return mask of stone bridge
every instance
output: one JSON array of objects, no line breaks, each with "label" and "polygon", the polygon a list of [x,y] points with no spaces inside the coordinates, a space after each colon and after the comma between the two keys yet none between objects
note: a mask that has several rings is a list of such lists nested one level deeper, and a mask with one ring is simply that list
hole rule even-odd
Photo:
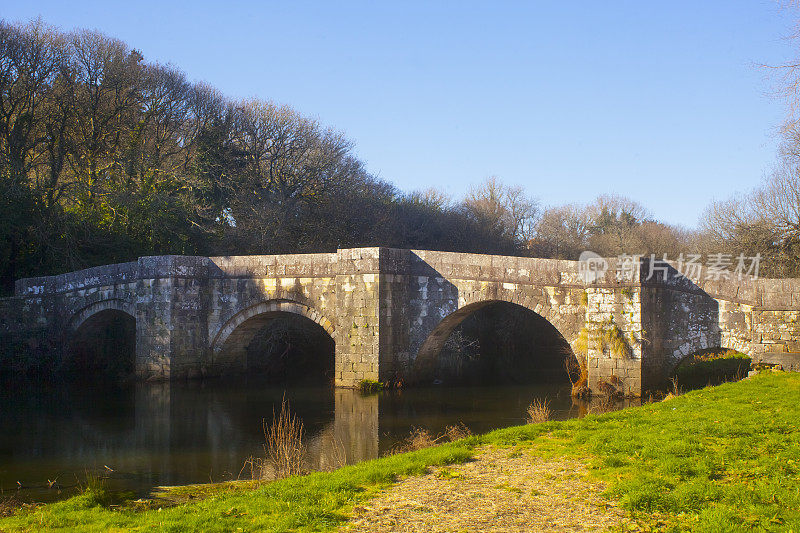
[{"label": "stone bridge", "polygon": [[[589,283],[580,274],[578,262],[544,259],[382,248],[356,248],[316,254],[222,257],[157,256],[55,276],[18,280],[14,297],[0,300],[0,332],[5,348],[49,344],[64,347],[82,331],[85,336],[102,316],[123,316],[135,331],[135,373],[144,380],[166,380],[247,372],[246,348],[267,319],[287,313],[304,317],[326,331],[335,343],[335,385],[352,388],[364,379],[417,381],[430,379],[438,353],[453,329],[474,311],[492,303],[506,302],[528,310],[545,319],[556,336],[562,337],[588,366],[590,388],[596,388],[601,381],[617,381],[633,396],[662,383],[683,357],[706,347],[728,347],[765,359],[800,350],[800,281],[743,278],[713,279],[702,270],[695,282],[679,276],[668,264],[654,265],[639,259],[629,270],[608,259],[610,269]],[[605,339],[615,335],[623,340],[628,349],[615,351]]]}]

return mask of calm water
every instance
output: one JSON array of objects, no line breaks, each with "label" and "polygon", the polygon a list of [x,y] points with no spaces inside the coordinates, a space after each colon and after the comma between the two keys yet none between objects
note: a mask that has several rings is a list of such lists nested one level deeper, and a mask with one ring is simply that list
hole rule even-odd
[{"label": "calm water", "polygon": [[[262,418],[270,420],[285,393],[293,411],[301,418],[305,426],[309,468],[323,469],[385,455],[416,426],[439,434],[446,426],[461,422],[476,432],[524,423],[526,408],[534,398],[548,397],[557,420],[584,415],[587,405],[571,400],[567,386],[534,386],[428,387],[385,392],[365,397],[355,391],[326,388],[282,388],[255,383],[215,382],[187,384],[139,384],[130,388],[98,391],[58,389],[34,389],[0,392],[0,490],[26,501],[46,501],[65,497],[75,490],[76,481],[85,479],[87,471],[99,471],[108,476],[111,489],[133,490],[143,495],[154,486],[228,480],[237,478],[247,456],[263,456]],[[61,490],[47,488],[47,481],[57,479]]]}]

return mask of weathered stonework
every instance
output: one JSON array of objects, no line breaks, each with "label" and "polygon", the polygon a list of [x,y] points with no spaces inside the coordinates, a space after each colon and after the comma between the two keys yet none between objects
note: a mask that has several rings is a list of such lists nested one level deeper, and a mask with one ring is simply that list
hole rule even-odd
[{"label": "weathered stonework", "polygon": [[[329,333],[335,342],[335,384],[355,387],[361,379],[388,381],[425,379],[452,330],[475,310],[494,302],[509,302],[539,314],[574,348],[584,329],[589,338],[587,358],[590,388],[612,379],[631,395],[662,384],[674,367],[686,356],[705,347],[731,347],[764,359],[772,354],[800,352],[800,280],[714,279],[701,271],[696,282],[678,276],[670,265],[637,260],[633,269],[624,271],[609,259],[609,270],[589,284],[580,277],[577,262],[528,258],[384,248],[357,248],[328,253],[267,256],[215,257],[157,256],[50,277],[18,280],[14,298],[0,299],[0,337],[5,344],[21,342],[30,347],[63,346],[83,322],[101,311],[115,310],[136,318],[136,373],[143,379],[160,380],[210,376],[246,370],[245,348],[265,320],[282,312],[304,316]],[[612,333],[625,339],[628,349],[617,354],[597,340]]]}]

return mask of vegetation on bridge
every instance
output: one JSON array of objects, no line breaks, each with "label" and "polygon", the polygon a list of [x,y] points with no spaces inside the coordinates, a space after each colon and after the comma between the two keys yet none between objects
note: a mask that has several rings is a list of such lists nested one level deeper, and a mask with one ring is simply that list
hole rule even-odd
[{"label": "vegetation on bridge", "polygon": [[[328,530],[343,524],[354,507],[401,477],[421,474],[430,466],[467,461],[477,446],[513,447],[545,457],[572,457],[587,463],[593,476],[607,482],[607,496],[617,500],[644,526],[657,524],[664,529],[709,531],[796,530],[800,527],[800,405],[800,373],[767,373],[743,381],[695,391],[670,400],[564,422],[549,422],[505,429],[443,445],[349,466],[330,473],[318,473],[265,484],[242,483],[175,488],[168,499],[149,504],[117,502],[120,507],[109,507],[112,498],[97,487],[67,501],[19,512],[14,516],[0,520],[0,530],[47,528],[110,530],[117,528],[159,528],[165,530],[247,531]],[[182,502],[167,508],[169,499]]]}]

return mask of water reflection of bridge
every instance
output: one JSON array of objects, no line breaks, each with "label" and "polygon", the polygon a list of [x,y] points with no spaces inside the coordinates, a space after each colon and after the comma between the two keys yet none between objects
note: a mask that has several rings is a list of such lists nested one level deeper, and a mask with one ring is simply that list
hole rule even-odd
[{"label": "water reflection of bridge", "polygon": [[[501,389],[514,389],[508,385],[491,388],[454,388],[460,394],[473,397],[472,401],[457,399],[451,402],[441,401],[442,395],[449,395],[448,388],[442,391],[432,388],[364,395],[353,389],[316,389],[319,394],[310,398],[305,394],[287,395],[293,413],[304,422],[307,467],[312,470],[330,470],[342,466],[376,458],[389,452],[395,441],[406,435],[412,426],[429,429],[436,434],[446,426],[465,421],[480,431],[523,423],[525,408],[533,396],[526,393],[531,388],[517,387],[519,393],[502,394]],[[172,451],[181,451],[196,445],[207,446],[211,458],[217,458],[211,467],[220,474],[233,466],[240,466],[248,454],[263,455],[260,420],[251,414],[262,406],[259,411],[268,423],[271,419],[273,406],[278,410],[283,396],[279,389],[271,389],[262,395],[255,391],[238,396],[220,392],[219,398],[197,386],[179,386],[167,383],[137,384],[135,410],[137,448],[153,450],[158,455],[169,456]],[[541,386],[537,395],[549,397],[556,418],[584,417],[592,408],[590,403],[569,397],[564,388]],[[193,478],[202,479],[207,473],[200,464],[183,464]],[[619,401],[613,408],[637,404],[637,399]],[[468,417],[476,411],[484,413],[472,420]],[[249,422],[241,414],[247,411],[251,413]],[[163,465],[164,472],[170,469],[170,465]],[[312,395],[315,389],[305,389]]]},{"label": "water reflection of bridge", "polygon": [[[273,409],[280,406],[284,390],[243,383],[220,381],[195,384],[141,383],[132,388],[93,392],[62,389],[24,392],[3,399],[4,409],[0,422],[0,458],[7,457],[0,472],[0,489],[15,487],[18,479],[27,487],[39,487],[41,491],[20,497],[40,501],[55,497],[43,488],[47,479],[58,478],[63,485],[73,484],[91,469],[106,473],[105,464],[114,469],[111,482],[117,489],[145,491],[155,485],[181,484],[236,479],[248,455],[264,457],[261,420],[271,420]],[[329,470],[386,454],[413,426],[426,428],[438,434],[448,425],[464,422],[477,432],[523,423],[527,404],[535,397],[549,397],[558,419],[585,415],[588,405],[572,401],[563,386],[503,386],[487,387],[430,387],[365,396],[351,389],[315,388],[288,388],[285,393],[293,411],[305,425],[306,467],[311,470]],[[248,478],[248,468],[241,475]]]},{"label": "water reflection of bridge", "polygon": [[[181,462],[183,474],[201,480],[209,468],[221,475],[241,465],[249,455],[264,456],[260,422],[254,418],[248,423],[236,412],[238,402],[228,396],[223,402],[215,399],[198,401],[198,394],[203,394],[198,388],[177,386],[166,383],[145,383],[136,385],[134,448],[148,450],[155,457],[162,456],[161,462],[169,460]],[[352,389],[335,389],[327,392],[332,396],[333,404],[321,409],[318,398],[308,401],[289,399],[292,410],[304,423],[307,467],[312,470],[326,470],[379,457],[379,399],[377,395],[365,396]],[[181,457],[183,451],[204,446],[208,452],[199,454],[194,458],[210,460],[210,464],[192,463],[189,457]],[[263,400],[265,407],[270,403],[279,411],[281,396],[267,394]],[[155,470],[166,472],[174,470],[174,465],[154,464]],[[264,420],[269,423],[273,413],[271,406],[262,410]],[[242,398],[243,403],[251,403],[254,398]],[[180,452],[178,457],[171,456],[172,451]]]}]

